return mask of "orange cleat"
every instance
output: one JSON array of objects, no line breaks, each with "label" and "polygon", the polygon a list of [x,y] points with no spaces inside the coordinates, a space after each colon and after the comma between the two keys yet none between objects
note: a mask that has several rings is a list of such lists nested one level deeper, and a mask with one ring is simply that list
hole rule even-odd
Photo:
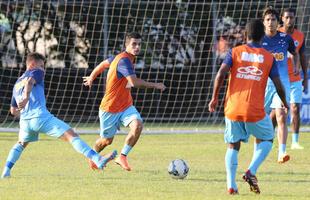
[{"label": "orange cleat", "polygon": [[238,195],[239,193],[237,192],[239,191],[232,188],[229,188],[227,191],[229,195]]},{"label": "orange cleat", "polygon": [[124,169],[128,171],[131,171],[131,169],[129,165],[127,160],[127,156],[123,155],[120,155],[117,159],[116,157],[115,163],[119,165]]},{"label": "orange cleat", "polygon": [[287,154],[285,153],[281,155],[278,159],[278,163],[280,163],[281,164],[286,162],[290,160],[290,156]]},{"label": "orange cleat", "polygon": [[90,159],[88,159],[88,163],[90,168],[93,170],[98,170],[98,168],[94,162]]}]

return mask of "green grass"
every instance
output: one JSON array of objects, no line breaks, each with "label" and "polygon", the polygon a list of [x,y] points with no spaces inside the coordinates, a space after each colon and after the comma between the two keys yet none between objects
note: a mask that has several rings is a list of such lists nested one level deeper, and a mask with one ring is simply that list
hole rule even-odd
[{"label": "green grass", "polygon": [[[237,177],[240,196],[230,197],[226,194],[226,187],[224,161],[226,146],[223,141],[223,135],[219,134],[143,135],[129,156],[129,161],[133,168],[132,172],[126,172],[113,163],[109,163],[104,172],[94,172],[89,169],[85,158],[74,151],[70,144],[42,135],[40,141],[29,145],[12,171],[12,178],[5,180],[0,180],[0,199],[58,199],[86,199],[90,200],[97,199],[154,199],[158,200],[165,199],[226,199],[230,198],[241,199],[309,199],[310,193],[310,163],[309,159],[310,151],[310,133],[303,133],[301,139],[306,150],[289,150],[292,160],[286,164],[281,165],[276,163],[277,152],[275,147],[257,174],[262,193],[258,196],[250,192],[247,184],[241,180],[241,175],[249,164],[252,154],[252,140],[241,147]],[[167,170],[169,162],[177,158],[184,158],[191,168],[188,176],[185,180],[175,180],[169,177]],[[17,140],[17,134],[0,133],[0,166],[3,167],[8,153]],[[111,151],[113,147],[120,151],[125,137],[124,135],[117,135],[112,145],[104,152]],[[97,137],[96,135],[82,135],[81,137],[91,145]]]}]

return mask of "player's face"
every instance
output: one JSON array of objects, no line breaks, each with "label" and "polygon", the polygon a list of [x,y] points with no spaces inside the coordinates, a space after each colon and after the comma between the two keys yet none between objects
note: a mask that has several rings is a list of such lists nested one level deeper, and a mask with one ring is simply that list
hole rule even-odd
[{"label": "player's face", "polygon": [[141,47],[141,39],[139,39],[131,38],[128,42],[127,40],[126,48],[126,52],[127,52],[135,56],[136,56],[140,53]]},{"label": "player's face", "polygon": [[283,24],[284,26],[289,28],[294,27],[295,22],[295,18],[294,13],[290,12],[285,12],[282,17]]},{"label": "player's face", "polygon": [[277,30],[278,25],[278,21],[275,15],[269,14],[264,17],[264,22],[263,22],[265,27],[265,31],[268,32],[276,32]]}]

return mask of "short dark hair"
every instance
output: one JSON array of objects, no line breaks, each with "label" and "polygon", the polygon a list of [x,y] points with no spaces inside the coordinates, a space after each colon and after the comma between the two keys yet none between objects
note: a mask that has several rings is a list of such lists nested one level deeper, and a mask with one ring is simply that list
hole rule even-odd
[{"label": "short dark hair", "polygon": [[295,17],[295,13],[296,13],[294,9],[290,8],[286,8],[284,9],[283,9],[281,13],[281,17],[283,17],[284,13],[289,12],[289,13],[293,13]]},{"label": "short dark hair", "polygon": [[246,25],[246,30],[247,38],[256,42],[258,42],[262,39],[265,34],[264,25],[261,20],[257,19],[251,19]]},{"label": "short dark hair", "polygon": [[142,37],[139,33],[135,32],[130,32],[132,33],[127,33],[126,36],[126,42],[133,38],[136,39],[141,39]]},{"label": "short dark hair", "polygon": [[264,21],[265,17],[265,16],[270,14],[275,16],[278,22],[279,20],[279,14],[277,10],[271,6],[269,6],[267,7],[263,10],[262,20],[263,19]]},{"label": "short dark hair", "polygon": [[27,56],[26,62],[33,61],[31,60],[37,61],[41,61],[45,62],[45,58],[42,54],[35,52],[31,53],[30,52]]}]

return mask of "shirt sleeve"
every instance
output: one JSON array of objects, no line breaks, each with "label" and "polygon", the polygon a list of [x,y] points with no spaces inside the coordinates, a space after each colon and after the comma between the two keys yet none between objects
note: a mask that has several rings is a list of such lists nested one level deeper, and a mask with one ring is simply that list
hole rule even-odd
[{"label": "shirt sleeve", "polygon": [[12,107],[16,107],[17,109],[18,106],[16,100],[14,96],[12,96],[11,101],[11,105]]},{"label": "shirt sleeve", "polygon": [[271,79],[275,77],[279,77],[278,67],[277,67],[275,59],[273,57],[273,63],[270,71],[269,76]]},{"label": "shirt sleeve", "polygon": [[130,58],[121,58],[119,62],[117,67],[118,77],[118,78],[125,77],[132,75],[135,75],[135,71],[134,70],[133,65],[129,59]]},{"label": "shirt sleeve", "polygon": [[299,51],[299,53],[304,53],[305,51],[305,39],[303,39],[302,45]]},{"label": "shirt sleeve", "polygon": [[30,77],[34,78],[37,84],[42,82],[42,81],[44,77],[44,72],[42,70],[36,69],[37,70],[32,70],[29,77]]},{"label": "shirt sleeve", "polygon": [[288,50],[289,52],[293,54],[295,53],[296,48],[294,42],[294,41],[291,36],[287,35],[288,39],[288,45],[289,43]]},{"label": "shirt sleeve", "polygon": [[112,63],[115,57],[116,56],[112,56],[107,59],[110,64]]},{"label": "shirt sleeve", "polygon": [[233,63],[232,54],[232,49],[230,49],[226,55],[225,60],[224,58],[223,64],[225,64],[229,66],[230,67],[231,67]]}]

